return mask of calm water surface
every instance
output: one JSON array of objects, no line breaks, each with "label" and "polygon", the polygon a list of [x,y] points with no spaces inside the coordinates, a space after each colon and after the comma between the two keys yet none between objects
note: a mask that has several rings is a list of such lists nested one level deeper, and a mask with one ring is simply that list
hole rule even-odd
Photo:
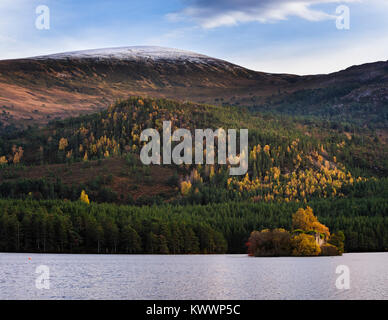
[{"label": "calm water surface", "polygon": [[[82,255],[16,254],[0,253],[0,299],[388,299],[388,253],[360,253],[346,254],[341,257],[288,258],[251,258],[244,255],[194,255],[190,256],[136,255]],[[350,290],[337,290],[335,283],[338,276],[335,269],[339,265],[347,265],[350,270]],[[50,289],[37,289],[34,282],[38,276],[35,271],[39,265],[47,265],[50,271]]]}]

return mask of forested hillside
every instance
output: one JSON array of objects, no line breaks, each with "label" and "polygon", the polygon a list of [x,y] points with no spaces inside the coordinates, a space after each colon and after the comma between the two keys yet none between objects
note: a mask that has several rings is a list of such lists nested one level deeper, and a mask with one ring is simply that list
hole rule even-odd
[{"label": "forested hillside", "polygon": [[[289,227],[292,213],[299,207],[311,206],[320,220],[333,231],[345,231],[345,249],[368,251],[388,249],[388,177],[388,148],[378,126],[365,126],[349,119],[329,120],[313,116],[294,116],[275,111],[271,113],[241,107],[208,105],[160,99],[134,97],[116,103],[99,113],[53,122],[44,127],[33,127],[21,132],[11,132],[0,137],[0,197],[4,199],[0,204],[1,210],[0,230],[6,230],[0,242],[0,250],[11,251],[88,252],[128,252],[175,253],[246,252],[245,244],[251,231],[263,228]],[[144,142],[140,142],[140,133],[147,128],[162,129],[162,121],[172,121],[173,132],[176,128],[198,129],[249,129],[249,166],[247,175],[232,178],[228,172],[229,165],[143,165],[138,158]],[[177,245],[171,235],[176,233],[173,228],[180,229],[183,243]],[[83,190],[88,199],[79,200]],[[204,240],[205,232],[210,238]]]}]

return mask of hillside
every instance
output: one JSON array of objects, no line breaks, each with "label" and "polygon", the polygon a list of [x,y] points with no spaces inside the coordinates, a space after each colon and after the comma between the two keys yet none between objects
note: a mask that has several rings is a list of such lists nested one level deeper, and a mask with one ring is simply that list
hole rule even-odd
[{"label": "hillside", "polygon": [[297,77],[282,75],[272,75],[251,71],[224,61],[193,53],[179,50],[149,47],[132,47],[114,49],[79,52],[16,60],[0,61],[0,101],[3,124],[22,118],[26,123],[45,122],[50,118],[76,115],[102,109],[119,98],[126,98],[132,95],[145,95],[203,102],[214,102],[214,100],[228,100],[254,93],[261,96],[271,94],[274,86],[285,85]]},{"label": "hillside", "polygon": [[[388,179],[387,146],[376,139],[374,130],[354,126],[352,133],[334,126],[332,122],[291,117],[256,114],[240,107],[217,106],[169,100],[133,97],[119,102],[98,113],[53,122],[42,128],[32,127],[22,132],[10,133],[0,138],[0,213],[0,225],[10,236],[0,240],[0,247],[3,251],[142,253],[173,253],[246,252],[245,244],[252,230],[277,227],[290,228],[291,214],[300,207],[311,206],[331,232],[344,231],[346,239],[344,248],[348,251],[366,251],[385,250],[388,246],[387,230],[388,222]],[[160,129],[163,120],[171,120],[174,128],[249,128],[249,168],[246,176],[230,177],[226,165],[142,165],[138,157],[142,144],[139,140],[140,132],[149,127]],[[22,247],[14,241],[18,223],[21,225]],[[78,201],[82,193],[87,194],[87,200],[88,204]],[[48,235],[46,247],[42,247],[42,235]]]},{"label": "hillside", "polygon": [[[120,101],[99,113],[52,123],[42,129],[32,128],[23,132],[5,136],[0,145],[0,159],[3,164],[2,179],[13,176],[8,170],[14,170],[14,176],[35,179],[46,177],[54,181],[59,177],[67,186],[86,184],[99,177],[99,169],[106,180],[108,172],[112,177],[108,186],[117,192],[116,199],[125,202],[127,194],[136,199],[141,193],[155,196],[158,192],[168,194],[167,198],[176,198],[184,180],[194,186],[199,183],[198,190],[206,193],[210,185],[215,182],[221,186],[219,198],[213,192],[212,200],[198,197],[202,192],[195,193],[190,201],[210,202],[230,197],[243,199],[288,200],[305,201],[314,197],[342,196],[356,185],[374,177],[379,178],[388,176],[387,146],[376,139],[374,131],[363,128],[348,132],[323,122],[308,122],[294,118],[282,118],[250,114],[239,107],[226,107],[134,97],[128,100]],[[249,128],[249,169],[246,177],[228,179],[227,167],[218,165],[194,166],[166,166],[159,170],[141,164],[139,160],[140,150],[143,144],[140,140],[140,133],[147,128],[155,128],[160,131],[162,127],[162,121],[171,121],[173,128],[186,128],[194,132],[194,128]],[[133,184],[147,185],[147,175],[151,182],[162,185],[170,184],[171,189],[162,186],[140,192],[128,186]],[[17,173],[20,164],[34,166],[34,170]],[[169,179],[173,178],[174,173],[178,175],[173,184]],[[96,172],[92,179],[89,170]],[[141,179],[135,183],[138,173]],[[96,182],[100,187],[105,184]],[[111,170],[105,170],[109,165]]]},{"label": "hillside", "polygon": [[344,122],[351,125],[355,124],[372,128],[378,128],[382,130],[381,136],[386,137],[388,124],[388,62],[377,62],[358,66],[354,66],[342,71],[326,75],[308,76],[302,78],[297,86],[298,88],[292,92],[285,90],[281,90],[278,95],[266,98],[264,103],[258,103],[252,109],[262,112],[268,112],[291,115],[302,115],[305,117],[312,117],[328,119],[332,121],[340,122]]},{"label": "hillside", "polygon": [[352,122],[354,120],[363,125],[375,122],[377,127],[383,130],[382,136],[386,137],[387,109],[387,94],[388,62],[380,62],[352,67],[336,73],[326,75],[300,76],[281,74],[274,74],[252,71],[225,61],[195,53],[174,49],[154,47],[126,47],[65,53],[24,59],[0,61],[0,122],[4,128],[9,125],[24,126],[40,123],[46,123],[52,119],[85,114],[101,110],[118,99],[136,95],[170,98],[182,101],[190,101],[220,105],[250,106],[255,110],[262,112],[322,117]]}]

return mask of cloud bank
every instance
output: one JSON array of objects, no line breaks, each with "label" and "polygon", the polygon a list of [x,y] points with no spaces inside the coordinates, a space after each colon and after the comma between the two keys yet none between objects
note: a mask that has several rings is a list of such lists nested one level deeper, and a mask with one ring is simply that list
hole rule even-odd
[{"label": "cloud bank", "polygon": [[335,16],[313,7],[320,4],[339,3],[360,2],[360,0],[192,0],[187,2],[188,6],[182,10],[177,12],[168,14],[167,17],[172,21],[191,20],[206,29],[216,28],[222,26],[231,26],[249,22],[256,22],[265,23],[286,20],[292,16],[298,17],[310,21],[319,21],[337,18]]}]

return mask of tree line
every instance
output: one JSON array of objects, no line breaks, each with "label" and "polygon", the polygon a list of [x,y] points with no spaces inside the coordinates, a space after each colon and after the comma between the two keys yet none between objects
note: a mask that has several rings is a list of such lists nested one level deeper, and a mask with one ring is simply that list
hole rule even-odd
[{"label": "tree line", "polygon": [[[54,200],[46,201],[24,200],[0,200],[0,251],[40,252],[107,253],[247,253],[246,246],[250,233],[254,230],[281,228],[290,230],[292,226],[292,214],[301,206],[297,203],[274,203],[230,202],[219,204],[181,206],[177,205],[142,206],[120,206],[113,204],[100,204]],[[339,199],[335,200],[321,199],[308,203],[313,209],[320,221],[330,228],[333,233],[342,230],[345,236],[345,251],[386,251],[388,247],[388,203],[386,199],[371,198],[367,199]]]},{"label": "tree line", "polygon": [[167,220],[162,216],[142,215],[141,211],[147,211],[146,207],[134,211],[129,207],[125,208],[112,205],[87,205],[84,194],[83,201],[74,202],[64,201],[22,201],[0,200],[0,251],[13,252],[91,253],[128,253],[171,254],[223,253],[227,252],[227,244],[222,234],[200,220],[190,221],[177,216]]}]

